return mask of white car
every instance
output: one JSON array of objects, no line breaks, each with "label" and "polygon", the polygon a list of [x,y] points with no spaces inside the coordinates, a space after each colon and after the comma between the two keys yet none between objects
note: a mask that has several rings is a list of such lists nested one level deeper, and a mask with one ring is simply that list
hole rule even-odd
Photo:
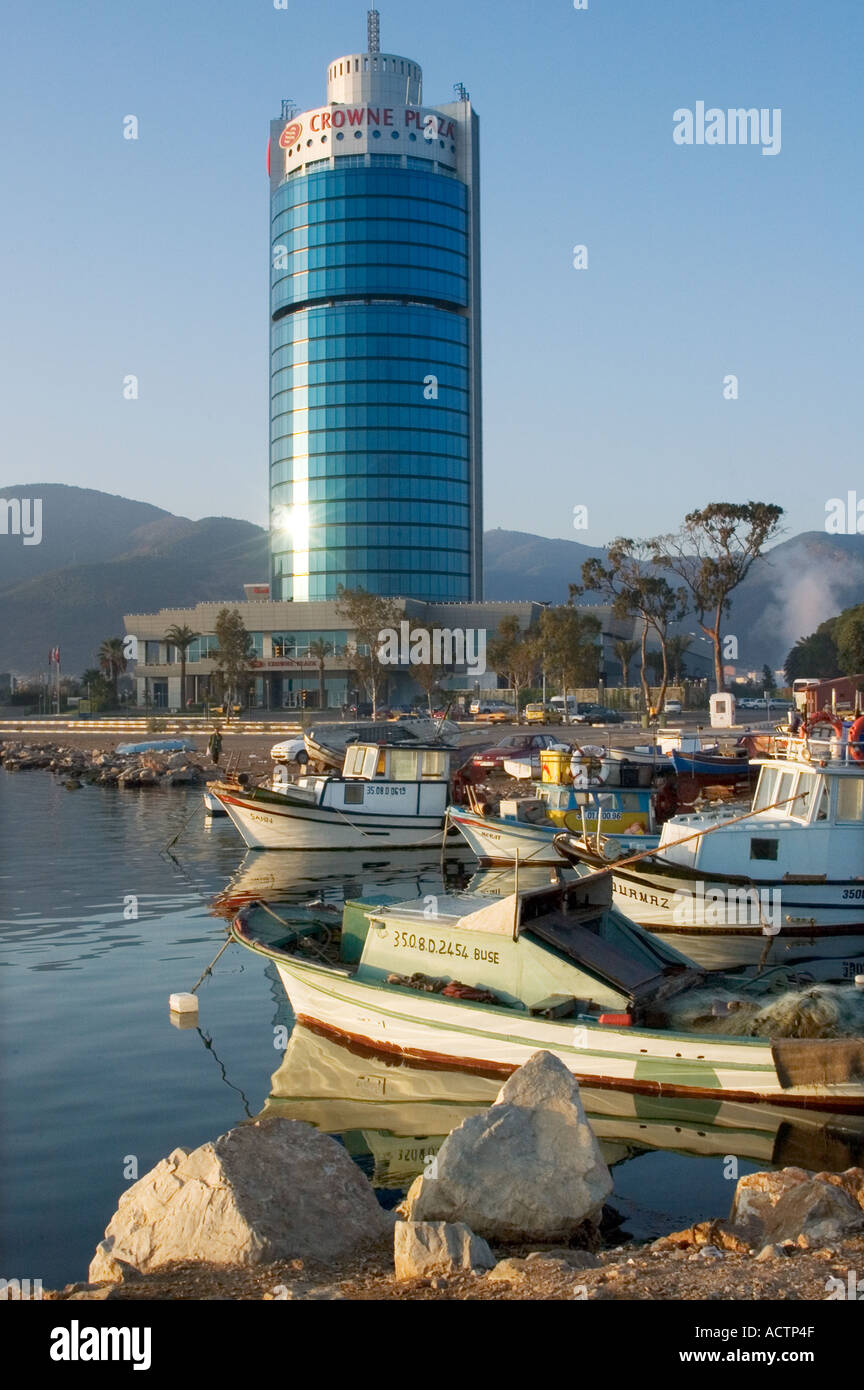
[{"label": "white car", "polygon": [[664,710],[665,714],[682,714],[682,703],[678,700],[672,699],[665,701]]},{"label": "white car", "polygon": [[271,748],[270,755],[275,762],[282,763],[292,762],[299,765],[306,765],[309,760],[304,738],[296,737],[278,743]]}]

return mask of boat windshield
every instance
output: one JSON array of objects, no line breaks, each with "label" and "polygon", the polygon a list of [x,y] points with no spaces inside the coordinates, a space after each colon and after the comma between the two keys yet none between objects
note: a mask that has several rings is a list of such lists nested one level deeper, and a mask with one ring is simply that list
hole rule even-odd
[{"label": "boat windshield", "polygon": [[864,777],[842,777],[838,779],[836,820],[844,822],[864,822]]},{"label": "boat windshield", "polygon": [[754,812],[771,809],[774,817],[802,816],[801,805],[797,796],[793,799],[793,790],[798,772],[794,767],[788,770],[771,767],[762,767],[752,808]]},{"label": "boat windshield", "polygon": [[795,794],[795,798],[789,809],[789,814],[797,818],[805,820],[809,819],[810,809],[818,780],[816,774],[807,772],[801,772]]},{"label": "boat windshield", "polygon": [[764,810],[775,802],[776,798],[774,794],[779,774],[778,769],[772,767],[764,766],[761,770],[753,802],[752,811],[756,812]]}]

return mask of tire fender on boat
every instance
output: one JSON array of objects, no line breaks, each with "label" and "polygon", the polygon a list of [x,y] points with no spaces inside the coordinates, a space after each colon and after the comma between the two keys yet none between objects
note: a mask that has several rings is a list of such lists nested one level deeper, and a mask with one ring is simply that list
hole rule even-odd
[{"label": "tire fender on boat", "polygon": [[848,734],[848,744],[850,757],[857,762],[864,762],[864,714],[854,720]]}]

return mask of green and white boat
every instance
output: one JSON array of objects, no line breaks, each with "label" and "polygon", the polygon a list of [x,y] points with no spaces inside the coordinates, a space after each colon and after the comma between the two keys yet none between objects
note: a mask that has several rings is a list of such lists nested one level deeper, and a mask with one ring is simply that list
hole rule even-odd
[{"label": "green and white boat", "polygon": [[[836,1112],[864,1111],[864,1039],[734,1038],[712,1030],[711,1003],[705,1003],[697,1032],[674,1021],[688,992],[698,1004],[731,987],[729,977],[707,974],[665,942],[633,924],[612,906],[608,875],[493,898],[480,895],[430,895],[405,902],[374,900],[347,902],[340,930],[307,921],[290,923],[290,911],[249,903],[234,920],[234,939],[274,962],[299,1022],[364,1047],[453,1069],[507,1076],[540,1048],[554,1052],[584,1085],[648,1094],[824,1108]],[[737,981],[739,995],[759,988],[759,982]]]}]

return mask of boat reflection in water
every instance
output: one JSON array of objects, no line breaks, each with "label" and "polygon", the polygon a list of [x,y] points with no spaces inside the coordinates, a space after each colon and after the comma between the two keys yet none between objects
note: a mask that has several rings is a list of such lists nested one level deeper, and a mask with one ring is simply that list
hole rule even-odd
[{"label": "boat reflection in water", "polygon": [[[501,1078],[415,1064],[338,1041],[299,1023],[293,1027],[280,1067],[272,1076],[270,1096],[261,1112],[303,1121],[340,1138],[356,1159],[371,1158],[371,1178],[376,1187],[404,1189],[425,1170],[453,1127],[492,1104],[502,1085]],[[609,1166],[658,1150],[699,1158],[735,1158],[760,1168],[793,1165],[814,1171],[839,1171],[860,1164],[864,1155],[864,1117],[748,1103],[656,1097],[584,1086],[580,1089],[585,1110]]]},{"label": "boat reflection in water", "polygon": [[[346,899],[377,891],[391,892],[400,899],[414,892],[420,894],[440,892],[443,884],[441,847],[404,852],[395,860],[387,853],[346,853],[339,849],[299,851],[289,856],[278,850],[248,851],[229,883],[212,901],[213,914],[231,919],[242,907],[252,902],[305,904],[311,898],[340,909]],[[443,862],[444,878],[449,882],[466,880],[474,859],[458,842],[447,849]]]}]

